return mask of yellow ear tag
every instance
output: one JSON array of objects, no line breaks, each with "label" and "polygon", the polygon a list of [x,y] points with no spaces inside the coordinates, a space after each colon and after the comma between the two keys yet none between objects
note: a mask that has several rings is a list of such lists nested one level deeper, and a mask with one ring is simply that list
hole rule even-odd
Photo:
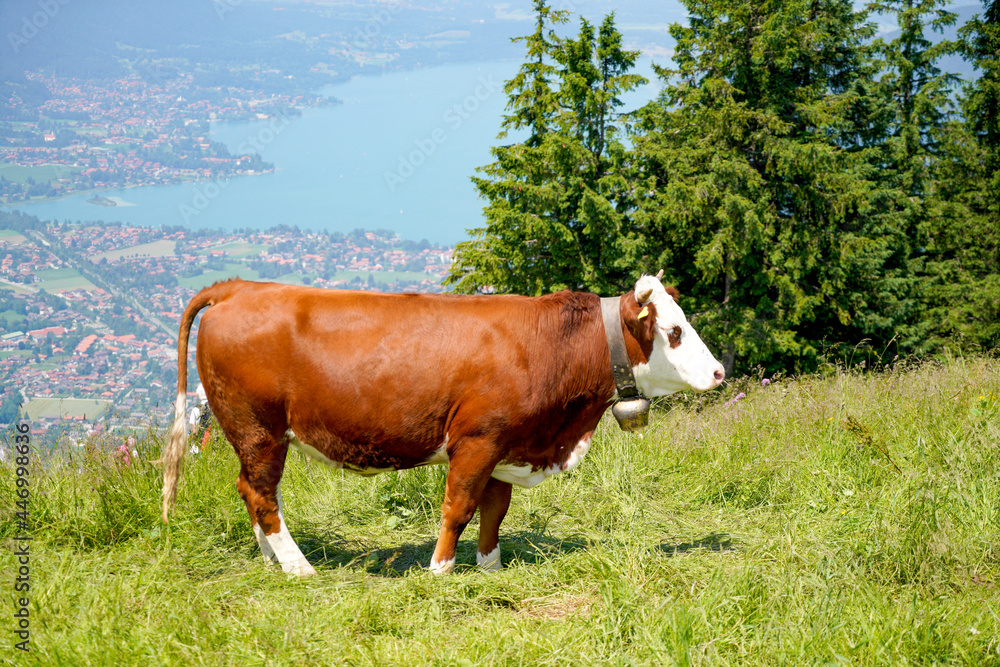
[{"label": "yellow ear tag", "polygon": [[648,307],[644,305],[637,318],[637,319],[641,319],[649,315]]}]

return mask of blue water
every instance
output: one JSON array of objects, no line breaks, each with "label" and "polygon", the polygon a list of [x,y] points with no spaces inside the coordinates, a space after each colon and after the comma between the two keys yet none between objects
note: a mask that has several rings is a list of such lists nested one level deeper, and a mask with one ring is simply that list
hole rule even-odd
[{"label": "blue water", "polygon": [[[49,202],[20,205],[15,208],[45,219],[119,221],[143,225],[181,225],[192,228],[266,228],[285,223],[307,229],[347,232],[356,228],[392,230],[404,238],[451,244],[468,238],[467,230],[482,225],[482,204],[470,180],[476,168],[491,161],[489,150],[495,143],[506,99],[501,87],[519,68],[519,61],[497,61],[439,66],[420,70],[361,77],[322,90],[344,101],[340,106],[304,110],[302,116],[249,122],[214,123],[212,137],[225,143],[235,153],[258,152],[277,167],[273,173],[232,178],[226,183],[207,182],[172,186],[152,186],[102,192],[134,205],[105,208],[85,203],[90,194]],[[654,97],[658,84],[652,83],[626,98],[632,107]],[[652,79],[647,60],[639,70]]]}]

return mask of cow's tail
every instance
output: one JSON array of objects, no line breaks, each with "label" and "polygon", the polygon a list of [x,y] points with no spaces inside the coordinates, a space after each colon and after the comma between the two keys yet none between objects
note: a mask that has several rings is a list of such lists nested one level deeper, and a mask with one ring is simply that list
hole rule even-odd
[{"label": "cow's tail", "polygon": [[157,462],[164,464],[162,500],[162,520],[167,523],[169,512],[175,499],[181,463],[188,444],[187,413],[187,362],[188,340],[192,324],[199,311],[208,306],[215,305],[229,296],[239,284],[238,280],[214,284],[200,291],[190,302],[184,312],[181,321],[178,340],[178,386],[174,421],[161,457]]}]

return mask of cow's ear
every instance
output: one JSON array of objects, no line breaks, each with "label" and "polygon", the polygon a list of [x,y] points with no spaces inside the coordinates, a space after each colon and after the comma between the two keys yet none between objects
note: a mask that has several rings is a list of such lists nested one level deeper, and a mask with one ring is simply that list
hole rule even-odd
[{"label": "cow's ear", "polygon": [[657,311],[654,303],[640,303],[633,291],[622,300],[622,318],[626,327],[640,344],[648,359],[655,333],[655,324],[657,316]]},{"label": "cow's ear", "polygon": [[634,300],[641,305],[647,304],[652,298],[655,290],[664,288],[657,277],[646,275],[642,275],[636,283],[634,289]]}]

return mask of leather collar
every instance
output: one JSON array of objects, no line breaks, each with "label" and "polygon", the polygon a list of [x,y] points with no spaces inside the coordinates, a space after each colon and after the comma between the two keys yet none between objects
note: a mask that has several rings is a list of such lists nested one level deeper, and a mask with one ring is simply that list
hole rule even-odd
[{"label": "leather collar", "polygon": [[622,330],[620,315],[620,301],[622,297],[601,298],[601,306],[606,337],[611,359],[612,369],[616,388],[619,398],[623,399],[635,397],[640,395],[630,362],[628,357]]}]

